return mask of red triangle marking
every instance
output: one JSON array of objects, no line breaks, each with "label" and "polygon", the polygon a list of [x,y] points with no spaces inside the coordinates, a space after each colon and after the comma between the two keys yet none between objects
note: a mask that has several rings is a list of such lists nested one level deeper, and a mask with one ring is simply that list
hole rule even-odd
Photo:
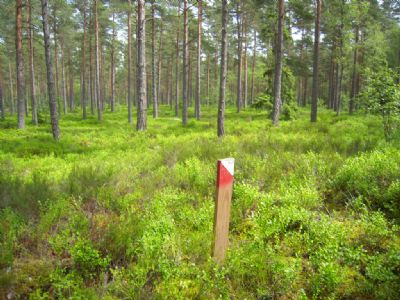
[{"label": "red triangle marking", "polygon": [[220,187],[230,184],[233,182],[233,177],[230,173],[225,167],[220,160],[219,162],[218,160],[218,165],[217,182],[217,186]]}]

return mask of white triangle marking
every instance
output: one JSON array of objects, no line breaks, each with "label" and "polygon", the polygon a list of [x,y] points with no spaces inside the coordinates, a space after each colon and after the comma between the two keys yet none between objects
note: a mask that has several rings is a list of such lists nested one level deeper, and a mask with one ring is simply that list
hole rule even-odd
[{"label": "white triangle marking", "polygon": [[224,159],[221,159],[220,161],[222,164],[228,171],[233,177],[234,175],[234,167],[235,159],[233,158],[228,158]]}]

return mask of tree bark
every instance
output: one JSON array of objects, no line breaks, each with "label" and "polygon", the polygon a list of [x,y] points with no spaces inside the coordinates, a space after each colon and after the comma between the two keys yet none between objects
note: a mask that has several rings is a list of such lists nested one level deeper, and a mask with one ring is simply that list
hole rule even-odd
[{"label": "tree bark", "polygon": [[32,122],[34,125],[38,125],[37,111],[36,94],[35,83],[34,60],[33,38],[32,21],[32,7],[31,0],[27,0],[28,16],[28,40],[29,56],[29,60],[30,82],[31,98],[32,118]]},{"label": "tree bark", "polygon": [[255,93],[254,88],[255,90],[254,82],[255,74],[256,56],[257,38],[257,33],[255,29],[254,30],[254,34],[253,53],[252,70],[251,87],[251,93],[250,104],[253,104],[254,102]]},{"label": "tree bark", "polygon": [[146,80],[146,59],[145,36],[145,0],[137,0],[137,55],[137,83],[138,95],[137,118],[137,130],[142,131],[147,129],[147,117]]},{"label": "tree bark", "polygon": [[[155,0],[152,0],[151,10],[152,12],[152,34],[151,44],[152,50],[152,62],[151,60],[152,68],[152,91],[153,113],[153,118],[158,118],[158,102],[157,95],[158,97],[157,89],[156,68],[156,57],[155,40],[156,36],[155,27]],[[161,40],[161,35],[160,38]]]},{"label": "tree bark", "polygon": [[97,112],[97,116],[99,121],[102,121],[102,113],[101,96],[100,75],[100,64],[99,33],[98,10],[97,12],[98,4],[98,0],[94,0],[94,15],[95,21],[94,19],[95,33],[95,69],[96,67],[95,74],[95,90],[96,98]]},{"label": "tree bark", "polygon": [[183,104],[182,121],[183,125],[187,125],[188,123],[188,88],[189,74],[188,45],[189,32],[188,29],[188,2],[187,0],[183,0],[184,5],[183,9],[184,21],[183,19],[184,27],[183,52]]},{"label": "tree bark", "polygon": [[87,0],[84,0],[83,5],[83,30],[84,34],[83,38],[82,57],[81,65],[82,75],[82,81],[81,96],[82,114],[82,118],[85,119],[87,118],[86,103],[86,69],[86,57],[87,29],[86,31],[87,23],[87,16],[86,12],[87,4]]},{"label": "tree bark", "polygon": [[55,74],[55,92],[58,110],[58,114],[61,115],[60,93],[59,92],[59,81],[58,74],[59,76],[58,67],[58,47],[57,28],[56,8],[54,5],[53,10],[53,29],[54,49],[54,54]]},{"label": "tree bark", "polygon": [[157,78],[157,101],[158,99],[157,108],[157,116],[155,117],[158,117],[159,111],[159,103],[163,103],[161,95],[161,90],[162,86],[161,82],[162,76],[162,71],[163,51],[163,42],[162,38],[163,32],[162,26],[160,29],[159,44],[158,49],[158,53]]},{"label": "tree bark", "polygon": [[63,113],[66,114],[67,114],[67,97],[66,84],[65,67],[65,63],[64,46],[62,40],[61,42],[61,73],[62,79],[61,77],[62,82],[62,86],[63,104]]},{"label": "tree bark", "polygon": [[129,5],[127,14],[128,20],[127,19],[128,25],[128,102],[128,122],[132,124],[132,86],[131,88],[132,82],[132,44],[131,13],[131,9],[132,3],[131,5],[131,0],[127,0]]},{"label": "tree bark", "polygon": [[175,117],[179,117],[179,49],[180,29],[180,17],[181,1],[179,0],[178,3],[178,13],[177,18],[178,16],[178,22],[176,40],[176,48],[175,59],[176,57],[175,66],[176,64],[175,71],[175,77],[176,81],[175,92]]},{"label": "tree bark", "polygon": [[226,85],[227,73],[227,31],[228,15],[227,0],[222,0],[222,20],[221,43],[221,52],[220,75],[220,89],[219,93],[218,116],[218,120],[217,131],[218,137],[224,136],[225,132],[224,124],[225,102]]},{"label": "tree bark", "polygon": [[9,62],[9,73],[10,97],[11,115],[12,116],[13,116],[15,112],[14,97],[14,91],[13,76],[11,64],[11,62]]},{"label": "tree bark", "polygon": [[[1,70],[0,71],[0,119],[3,120],[5,119],[5,112],[4,95],[3,82],[3,78]],[[1,56],[0,58],[0,66],[1,64]]]},{"label": "tree bark", "polygon": [[240,5],[240,1],[239,0],[237,1],[236,16],[237,26],[238,46],[237,51],[238,59],[237,80],[237,110],[238,114],[241,110],[242,106],[242,50],[242,34],[241,36],[242,27],[241,25],[242,21],[240,9],[241,9]]},{"label": "tree bark", "polygon": [[243,104],[244,108],[247,108],[248,102],[248,60],[247,56],[248,44],[247,33],[247,29],[245,25],[245,22],[243,22],[243,35],[245,42],[245,46],[243,55],[244,57],[244,69],[243,96]]},{"label": "tree bark", "polygon": [[23,62],[22,39],[22,0],[16,0],[16,59],[17,81],[17,88],[18,110],[18,128],[21,129],[25,128],[25,96],[24,92],[25,92],[24,64]]},{"label": "tree bark", "polygon": [[70,56],[70,52],[69,55],[69,94],[69,105],[70,111],[75,111],[74,86],[74,75],[73,71],[72,62]]},{"label": "tree bark", "polygon": [[50,47],[50,34],[48,20],[49,9],[48,8],[48,0],[41,0],[42,6],[42,19],[43,25],[44,41],[46,62],[47,78],[47,82],[49,102],[52,130],[53,138],[58,141],[60,137],[60,131],[58,126],[57,109],[57,104],[55,94],[55,84],[53,75],[52,62]]},{"label": "tree bark", "polygon": [[352,80],[351,93],[349,107],[349,114],[352,115],[354,111],[355,107],[355,99],[357,95],[357,75],[358,69],[357,65],[358,59],[358,50],[359,34],[359,30],[358,26],[356,26],[355,31],[355,42],[353,60]]},{"label": "tree bark", "polygon": [[321,7],[321,0],[315,0],[316,4],[316,10],[315,29],[314,46],[313,69],[313,84],[312,93],[311,116],[311,122],[316,122],[317,120],[318,101],[319,83],[319,55],[320,45],[319,47],[320,41],[320,29]]},{"label": "tree bark", "polygon": [[111,57],[111,76],[110,80],[111,98],[111,112],[115,112],[115,43],[116,37],[115,18],[115,12],[113,12],[112,17],[113,22],[112,29],[112,38]]},{"label": "tree bark", "polygon": [[208,107],[210,104],[210,56],[208,53],[207,58],[207,84],[206,88],[207,96],[207,103],[206,103]]},{"label": "tree bark", "polygon": [[196,85],[195,107],[195,111],[196,119],[199,120],[201,116],[201,62],[202,40],[202,8],[203,10],[202,0],[198,0],[198,31],[197,52],[197,64]]},{"label": "tree bark", "polygon": [[92,9],[90,9],[90,14],[89,19],[90,17],[90,21],[89,28],[90,26],[89,35],[89,81],[90,101],[91,115],[94,115],[95,97],[95,85],[93,65],[94,64],[93,53],[93,38],[92,40],[93,32],[93,20]]},{"label": "tree bark", "polygon": [[283,45],[283,36],[284,16],[285,12],[284,7],[284,0],[279,0],[279,10],[278,29],[276,43],[276,56],[275,65],[274,88],[274,101],[273,118],[272,120],[274,125],[277,125],[279,122],[280,113],[282,105],[281,94],[282,72],[282,67]]}]

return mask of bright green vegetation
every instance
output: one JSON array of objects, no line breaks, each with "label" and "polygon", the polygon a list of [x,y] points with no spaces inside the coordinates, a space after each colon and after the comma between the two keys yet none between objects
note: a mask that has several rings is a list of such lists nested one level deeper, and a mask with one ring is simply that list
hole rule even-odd
[{"label": "bright green vegetation", "polygon": [[[32,299],[120,299],[218,299],[400,299],[400,241],[398,224],[400,220],[400,152],[396,141],[386,142],[380,117],[362,115],[337,117],[331,111],[320,111],[321,122],[310,124],[309,112],[301,110],[296,121],[282,122],[278,128],[272,127],[265,112],[247,111],[240,115],[229,110],[226,122],[227,136],[220,141],[216,136],[216,121],[213,108],[205,112],[204,120],[182,127],[180,120],[171,117],[172,112],[155,121],[149,118],[149,131],[139,133],[125,123],[126,112],[106,114],[102,125],[93,119],[82,121],[78,114],[70,114],[61,120],[62,139],[59,143],[53,142],[47,124],[16,132],[14,119],[0,123],[0,201],[2,207],[0,219],[0,297],[9,293]],[[237,159],[230,235],[231,245],[224,267],[218,267],[210,257],[213,219],[216,159],[231,156]]]}]

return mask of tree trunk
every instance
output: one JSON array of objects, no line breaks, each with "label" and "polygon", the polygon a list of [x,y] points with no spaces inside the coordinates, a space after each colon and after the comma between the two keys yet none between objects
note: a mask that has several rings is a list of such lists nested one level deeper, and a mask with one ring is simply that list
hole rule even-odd
[{"label": "tree trunk", "polygon": [[228,15],[227,0],[222,0],[222,14],[221,49],[220,77],[220,89],[219,93],[218,116],[218,126],[217,131],[218,137],[222,137],[225,133],[224,124],[225,102],[226,85],[227,73],[227,31]]},{"label": "tree trunk", "polygon": [[64,47],[62,42],[61,45],[61,67],[62,85],[63,104],[63,110],[64,114],[67,114],[67,96],[66,85],[65,66],[65,62]]},{"label": "tree trunk", "polygon": [[11,116],[13,116],[15,112],[14,97],[14,91],[13,76],[11,64],[11,62],[9,62],[9,76],[10,94],[10,100],[11,112]]},{"label": "tree trunk", "polygon": [[98,0],[94,0],[94,13],[95,21],[94,19],[95,31],[95,68],[96,66],[95,83],[96,96],[97,110],[98,120],[102,122],[102,115],[101,96],[100,75],[100,59],[99,38],[99,28],[98,15],[97,8],[98,4]]},{"label": "tree trunk", "polygon": [[357,77],[358,69],[357,65],[358,59],[358,50],[359,34],[359,30],[358,26],[356,26],[355,31],[355,45],[353,59],[352,81],[351,92],[349,107],[349,114],[352,115],[354,111],[355,107],[355,99],[357,95],[357,86],[356,88],[357,82]]},{"label": "tree trunk", "polygon": [[34,59],[33,39],[32,20],[32,7],[31,0],[27,0],[28,18],[28,40],[29,56],[29,60],[30,82],[31,97],[32,117],[32,123],[35,125],[39,124],[38,123],[37,112],[36,95],[35,84]]},{"label": "tree trunk", "polygon": [[335,44],[333,44],[331,52],[330,66],[329,77],[328,99],[328,108],[332,109],[333,107],[334,99],[335,75],[335,69],[334,54]]},{"label": "tree trunk", "polygon": [[55,74],[55,92],[58,110],[58,114],[61,115],[61,111],[60,96],[59,90],[58,65],[58,47],[57,28],[56,8],[54,5],[53,10],[53,29],[54,49],[54,54]]},{"label": "tree trunk", "polygon": [[337,116],[339,116],[341,107],[341,102],[342,96],[341,92],[342,88],[343,72],[344,66],[343,68],[343,63],[341,63],[339,68],[340,70],[340,72],[338,82],[338,90],[337,101],[337,105],[336,110]]},{"label": "tree trunk", "polygon": [[128,4],[129,4],[127,16],[128,18],[127,23],[128,21],[128,74],[128,122],[132,124],[132,86],[131,88],[132,82],[132,44],[131,13],[131,9],[132,3],[131,5],[131,0],[128,0]]},{"label": "tree trunk", "polygon": [[172,104],[171,89],[172,91],[171,85],[172,79],[171,81],[172,73],[172,58],[169,58],[168,60],[167,77],[167,94],[166,92],[167,97],[166,101],[167,105],[169,105],[172,110]]},{"label": "tree trunk", "polygon": [[69,65],[69,105],[70,111],[75,111],[75,107],[74,90],[74,75],[72,65],[71,67],[72,62],[70,60]]},{"label": "tree trunk", "polygon": [[94,115],[95,97],[94,78],[93,61],[94,63],[93,56],[93,44],[92,40],[93,32],[93,22],[92,9],[90,9],[90,14],[89,19],[90,17],[90,21],[89,28],[90,26],[89,35],[89,81],[90,101],[91,115]]},{"label": "tree trunk", "polygon": [[[152,9],[152,37],[151,41],[152,53],[152,62],[151,60],[152,68],[152,91],[153,113],[153,118],[158,118],[158,102],[157,95],[158,97],[157,89],[156,68],[156,57],[155,40],[156,36],[155,27],[155,0],[152,0],[151,11]],[[161,38],[161,33],[160,35],[160,40]]]},{"label": "tree trunk", "polygon": [[48,0],[41,0],[42,6],[42,18],[43,24],[44,42],[46,62],[47,78],[47,82],[49,102],[52,130],[53,138],[58,141],[60,137],[60,131],[58,125],[57,110],[57,106],[55,94],[55,86],[53,74],[51,53],[50,48],[50,36],[48,20]]},{"label": "tree trunk", "polygon": [[181,1],[179,0],[178,3],[178,22],[176,40],[176,48],[175,59],[176,57],[175,66],[176,64],[175,71],[176,86],[175,89],[175,117],[179,117],[179,49],[180,29],[180,17]]},{"label": "tree trunk", "polygon": [[317,120],[318,101],[319,83],[319,55],[320,45],[319,47],[320,41],[320,29],[321,7],[321,0],[316,0],[316,10],[315,29],[314,46],[313,69],[313,83],[312,94],[311,117],[311,122],[316,122]]},{"label": "tree trunk", "polygon": [[236,15],[237,26],[238,46],[237,51],[238,59],[237,80],[237,110],[238,114],[241,110],[242,104],[242,50],[242,39],[241,30],[242,32],[241,24],[242,20],[241,19],[240,5],[240,1],[237,2]]},{"label": "tree trunk", "polygon": [[146,130],[147,126],[147,117],[146,110],[147,112],[146,85],[146,60],[145,37],[145,0],[137,0],[137,55],[137,83],[138,95],[137,118],[137,130],[140,131]]},{"label": "tree trunk", "polygon": [[[4,97],[3,82],[3,78],[1,70],[0,71],[0,119],[3,120],[5,119],[5,110]],[[1,58],[0,60],[0,66],[1,64]]]},{"label": "tree trunk", "polygon": [[275,65],[274,88],[274,101],[273,118],[272,120],[274,125],[277,125],[279,122],[280,113],[282,104],[281,95],[282,70],[283,43],[283,36],[284,16],[285,12],[284,7],[284,0],[279,0],[279,10],[278,29],[276,43],[276,56]]},{"label": "tree trunk", "polygon": [[110,80],[111,98],[111,112],[115,112],[115,43],[116,37],[115,18],[115,12],[113,12],[112,17],[113,22],[112,29],[112,38],[111,57],[111,76]]},{"label": "tree trunk", "polygon": [[244,21],[243,23],[243,35],[245,42],[245,47],[243,55],[244,57],[244,74],[243,93],[243,102],[244,108],[247,108],[248,102],[248,60],[247,56],[248,44],[247,33],[247,29],[244,24],[246,23]]},{"label": "tree trunk", "polygon": [[303,96],[302,105],[304,108],[307,104],[308,90],[308,77],[306,74],[306,77],[304,79],[304,83]]},{"label": "tree trunk", "polygon": [[16,59],[17,81],[17,88],[18,110],[18,128],[22,130],[25,126],[25,121],[24,117],[25,111],[25,89],[24,66],[23,60],[22,41],[22,0],[16,0]]},{"label": "tree trunk", "polygon": [[81,99],[82,111],[82,118],[85,119],[87,118],[86,105],[86,55],[86,51],[87,33],[86,29],[87,25],[87,17],[86,12],[87,4],[87,0],[84,0],[83,5],[83,28],[84,34],[83,38],[82,57],[81,65],[82,75]]},{"label": "tree trunk", "polygon": [[206,103],[208,107],[210,104],[210,56],[208,53],[207,58],[207,84],[206,88],[207,98],[207,103]]},{"label": "tree trunk", "polygon": [[254,88],[255,90],[254,82],[255,74],[256,56],[257,38],[257,33],[255,29],[254,30],[254,36],[253,53],[252,70],[251,87],[251,94],[250,103],[253,104],[254,102],[255,94]]},{"label": "tree trunk", "polygon": [[161,27],[160,30],[159,43],[158,50],[158,60],[157,73],[158,71],[157,78],[157,101],[158,99],[157,107],[157,116],[155,117],[158,117],[159,112],[159,108],[160,98],[162,104],[163,102],[161,98],[161,88],[162,70],[163,50],[163,41],[162,39],[163,31]]},{"label": "tree trunk", "polygon": [[184,6],[183,10],[184,20],[183,19],[184,27],[183,52],[183,104],[182,121],[183,125],[187,125],[188,121],[188,88],[189,74],[188,47],[188,40],[189,36],[188,27],[188,2],[187,0],[183,0]]},{"label": "tree trunk", "polygon": [[195,107],[195,111],[196,119],[199,120],[201,116],[201,61],[202,39],[202,0],[198,0],[198,31],[197,52],[197,64],[196,85]]}]

